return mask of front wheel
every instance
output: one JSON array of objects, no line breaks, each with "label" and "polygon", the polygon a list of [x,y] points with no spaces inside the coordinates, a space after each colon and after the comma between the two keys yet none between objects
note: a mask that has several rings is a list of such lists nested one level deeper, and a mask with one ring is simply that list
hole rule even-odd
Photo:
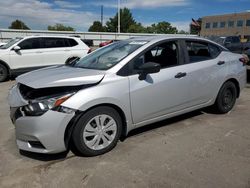
[{"label": "front wheel", "polygon": [[75,148],[81,155],[86,156],[94,156],[103,154],[113,149],[116,145],[120,137],[122,128],[122,123],[121,118],[118,112],[112,108],[108,107],[98,107],[89,111],[82,116],[77,123],[73,131],[72,138]]},{"label": "front wheel", "polygon": [[8,76],[8,70],[4,65],[0,64],[0,82],[2,82],[6,80]]},{"label": "front wheel", "polygon": [[220,90],[214,105],[216,113],[224,114],[228,112],[232,109],[235,104],[237,96],[237,89],[234,83],[230,81],[224,83]]}]

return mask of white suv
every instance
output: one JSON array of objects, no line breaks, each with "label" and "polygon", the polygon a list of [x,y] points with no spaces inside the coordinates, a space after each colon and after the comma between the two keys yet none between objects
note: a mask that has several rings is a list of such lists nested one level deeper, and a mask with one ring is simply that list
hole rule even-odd
[{"label": "white suv", "polygon": [[0,48],[0,82],[6,80],[8,76],[12,75],[16,75],[32,70],[52,65],[57,65],[66,63],[71,61],[76,58],[80,58],[86,56],[90,49],[80,38],[73,37],[59,36],[30,36],[28,37],[20,38],[16,38],[11,40],[5,45]]}]

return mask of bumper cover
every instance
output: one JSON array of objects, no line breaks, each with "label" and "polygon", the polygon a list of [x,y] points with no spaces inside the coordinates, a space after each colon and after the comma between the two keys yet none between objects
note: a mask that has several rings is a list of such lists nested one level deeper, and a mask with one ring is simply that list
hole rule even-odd
[{"label": "bumper cover", "polygon": [[[57,153],[65,151],[66,149],[64,138],[65,131],[67,126],[70,121],[74,116],[74,114],[67,114],[50,110],[41,116],[24,116],[19,118],[15,121],[16,133],[16,138],[17,144],[19,149],[27,151],[35,152],[40,153]],[[29,143],[33,141],[40,142],[44,148],[38,147],[34,147]]]}]

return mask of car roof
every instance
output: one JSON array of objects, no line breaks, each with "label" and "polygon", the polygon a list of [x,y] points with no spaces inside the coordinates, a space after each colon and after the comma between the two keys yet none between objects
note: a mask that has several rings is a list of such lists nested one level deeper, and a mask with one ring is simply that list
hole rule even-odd
[{"label": "car roof", "polygon": [[22,37],[23,39],[32,38],[45,37],[52,38],[56,38],[54,37],[59,38],[66,38],[77,39],[81,39],[77,37],[67,36],[53,35],[33,35],[31,36],[26,36]]},{"label": "car roof", "polygon": [[[164,40],[179,39],[185,39],[198,40],[210,42],[214,43],[216,43],[210,40],[199,36],[193,35],[180,35],[176,34],[174,35],[170,35],[154,36],[150,36],[138,37],[134,37],[127,40],[136,41],[141,41],[156,42]],[[217,42],[216,44],[218,45]]]}]

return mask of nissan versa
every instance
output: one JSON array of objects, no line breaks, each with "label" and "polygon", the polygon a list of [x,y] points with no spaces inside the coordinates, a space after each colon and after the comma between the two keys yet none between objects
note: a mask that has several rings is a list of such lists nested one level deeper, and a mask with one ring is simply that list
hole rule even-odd
[{"label": "nissan versa", "polygon": [[209,40],[197,37],[173,35],[169,36],[137,38],[116,42],[97,50],[83,58],[68,65],[40,69],[17,77],[17,84],[11,88],[8,98],[12,120],[15,125],[17,144],[20,150],[43,153],[55,153],[66,151],[71,143],[80,154],[86,156],[93,156],[102,154],[114,148],[121,136],[126,135],[133,129],[165,119],[205,107],[210,106],[219,113],[227,113],[232,109],[246,82],[246,61],[242,55],[231,53],[225,48]]}]

